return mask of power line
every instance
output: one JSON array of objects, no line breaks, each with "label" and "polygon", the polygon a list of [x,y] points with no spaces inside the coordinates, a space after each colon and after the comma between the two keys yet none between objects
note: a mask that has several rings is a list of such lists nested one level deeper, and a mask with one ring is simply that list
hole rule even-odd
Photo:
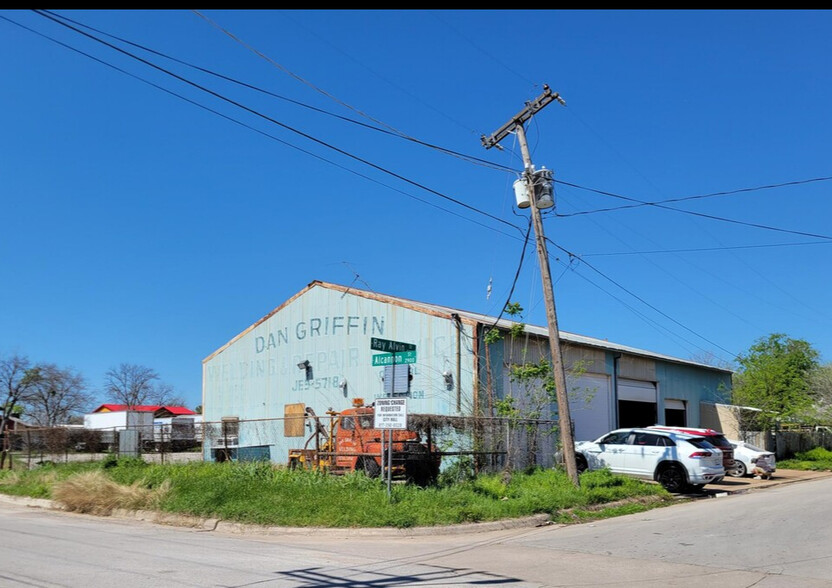
[{"label": "power line", "polygon": [[472,163],[493,169],[517,174],[519,171],[509,167],[421,140],[396,130],[387,130],[393,127],[382,128],[317,107],[270,91],[260,87],[214,71],[164,53],[141,44],[137,43],[48,10],[41,11],[57,18],[139,49],[223,80],[292,104],[355,125],[391,136],[397,137],[422,146],[427,147]]},{"label": "power line", "polygon": [[[341,100],[332,94],[317,86],[308,80],[296,74],[284,66],[245,42],[234,34],[218,24],[197,10],[191,10],[207,22],[230,38],[283,72],[344,107],[373,122],[383,126],[390,130],[391,133],[403,138],[428,146],[439,149],[444,152],[460,156],[449,150],[433,146],[417,140],[409,135],[384,122],[377,119]],[[477,160],[492,166],[494,165],[484,160]],[[516,170],[509,170],[517,174]],[[468,156],[462,156],[463,158],[468,159]]]},{"label": "power line", "polygon": [[[659,202],[647,202],[614,193],[597,190],[593,190],[561,181],[557,183],[580,189],[589,190],[604,195],[638,203],[638,206],[651,206],[676,212],[744,226],[798,235],[832,240],[832,236],[786,229],[755,223],[746,222],[693,211],[679,209],[664,205]],[[566,214],[555,214],[559,217],[568,217],[599,212],[605,212],[622,208],[632,208],[636,206],[632,206],[574,213]],[[779,186],[773,185],[768,187],[750,188],[729,192],[719,193],[725,194],[765,189]],[[798,182],[793,182],[785,185],[791,185],[816,181],[821,181],[832,178],[817,178]],[[712,195],[692,196],[687,199],[708,197]],[[682,199],[674,199],[678,201]]]},{"label": "power line", "polygon": [[[421,198],[342,165],[324,157],[290,143],[273,135],[186,97],[101,59],[15,21],[4,16],[0,15],[0,19],[10,23],[103,65],[179,99],[274,141],[336,167],[342,170],[399,193],[405,196],[472,223],[514,239],[521,239],[522,237],[510,234],[493,227],[484,224]],[[515,225],[507,223],[520,232],[521,228]]]},{"label": "power line", "polygon": [[[194,12],[211,24],[290,75],[358,113],[393,130],[389,131],[303,103],[182,60],[57,14],[47,10],[35,10],[36,13],[44,13],[56,18],[61,19],[154,54],[216,77],[320,113],[373,130],[410,141],[485,167],[517,174],[517,170],[420,140],[399,131],[338,100],[332,96],[244,43],[232,34],[198,12]],[[726,222],[768,230],[832,240],[832,236],[797,231],[753,223],[664,206],[663,204],[764,190],[830,180],[831,176],[705,194],[689,196],[651,202],[642,201],[614,193],[590,188],[555,179],[556,183],[604,195],[635,202],[635,204],[565,214],[553,213],[559,217],[567,217],[648,206],[654,206],[678,212]],[[170,75],[178,76],[159,67],[159,69]],[[140,57],[124,52],[132,57],[144,61]],[[420,184],[413,185],[429,190]],[[105,43],[116,50],[121,49]],[[202,90],[211,91],[196,85]]]},{"label": "power line", "polygon": [[828,245],[832,244],[831,242],[827,240],[802,243],[788,243],[766,244],[752,245],[730,246],[703,248],[677,249],[657,250],[622,252],[594,253],[584,253],[581,257],[620,256],[654,254],[675,253],[702,252],[762,248],[817,245],[819,244]]},{"label": "power line", "polygon": [[[263,118],[286,129],[301,135],[306,138],[354,159],[381,171],[387,173],[414,185],[465,207],[473,211],[482,214],[518,230],[521,230],[517,226],[502,219],[495,217],[475,208],[460,202],[441,193],[437,192],[392,172],[369,162],[317,139],[307,134],[297,130],[285,124],[270,118],[256,111],[230,99],[225,97],[218,93],[199,85],[150,62],[112,45],[104,41],[66,24],[46,16],[55,22],[70,29],[107,46],[147,65],[165,73],[181,81],[208,93],[218,98]],[[231,118],[199,104],[187,98],[181,96],[159,86],[151,83],[151,85],[168,93],[179,97],[191,103],[221,116],[238,124],[242,124]],[[590,268],[599,273],[604,277],[612,282],[620,288],[629,293],[658,312],[661,312],[647,303],[624,288],[619,284],[607,277],[591,265],[584,261]],[[298,149],[298,148],[279,139],[277,139],[268,134],[243,124],[247,128],[275,139],[293,148]],[[87,54],[81,53],[99,62],[111,67],[115,67]],[[300,149],[302,152],[310,154],[326,162],[333,163],[325,159],[304,150]],[[660,313],[689,331],[685,326],[666,315],[662,313]],[[8,20],[14,24],[19,24],[4,17],[4,20]],[[118,68],[114,68],[124,73],[128,73]],[[74,52],[79,50],[70,47]],[[362,177],[367,177],[360,174],[356,174]],[[59,42],[62,46],[69,47]],[[562,250],[568,253],[569,252],[564,249]],[[729,352],[720,347],[724,351]],[[127,74],[132,76],[134,74]],[[672,208],[670,210],[677,210]],[[703,336],[702,338],[707,341]]]},{"label": "power line", "polygon": [[125,50],[49,15],[37,9],[36,12],[51,20],[84,36],[104,45],[172,77],[182,82],[267,121],[345,156],[398,179],[472,211],[483,215],[520,231],[519,227],[505,220],[488,213],[410,179],[342,149],[279,121],[214,91]]},{"label": "power line", "polygon": [[484,49],[483,48],[446,21],[438,17],[436,11],[429,11],[435,19],[441,22],[477,50],[490,59],[520,79],[536,88],[540,88],[540,84],[534,82],[520,73],[498,58]]},{"label": "power line", "polygon": [[634,314],[643,320],[658,332],[662,332],[674,339],[679,339],[688,344],[704,352],[709,351],[682,336],[671,331],[635,308],[622,299],[574,269],[571,262],[576,259],[573,255],[569,255],[570,260],[568,264],[564,264],[561,260],[556,260],[561,264],[566,266],[561,276],[571,269],[573,273],[605,294],[617,301]]},{"label": "power line", "polygon": [[523,264],[532,226],[532,222],[529,218],[529,223],[527,228],[519,262],[515,274],[514,279],[505,303],[498,316],[492,325],[486,329],[486,333],[496,327],[509,304],[518,280]]},{"label": "power line", "polygon": [[298,75],[253,47],[243,41],[235,35],[218,24],[197,10],[191,11],[212,26],[259,57],[276,67],[288,75],[304,84],[342,106],[354,112],[367,119],[384,126],[397,134],[401,133],[397,129],[381,121],[374,118],[360,110],[339,99],[335,96],[316,86],[309,81]]},{"label": "power line", "polygon": [[372,74],[382,80],[389,85],[413,99],[421,103],[429,109],[455,124],[469,133],[479,136],[477,132],[467,126],[447,113],[435,107],[408,90],[400,86],[349,53],[332,43],[329,37],[319,35],[316,31],[312,30],[296,19],[292,18],[291,11],[283,10],[282,13],[299,27],[322,42],[325,43],[349,59],[359,64]]},{"label": "power line", "polygon": [[602,277],[610,282],[628,294],[674,323],[712,345],[720,349],[734,358],[736,354],[722,347],[716,343],[699,334],[680,322],[674,319],[645,300],[632,292],[605,274],[588,262],[584,260],[547,238],[546,239],[548,242],[571,257],[575,257],[584,264]]},{"label": "power line", "polygon": [[779,188],[832,180],[832,176],[821,177],[753,187],[696,195],[674,198],[651,202],[640,201],[617,194],[589,188],[556,180],[557,183],[561,183],[579,189],[589,191],[603,195],[628,200],[634,200],[636,204],[577,212],[558,216],[565,217],[605,212],[664,204],[674,202],[678,202],[701,199],[752,192],[763,190]]}]

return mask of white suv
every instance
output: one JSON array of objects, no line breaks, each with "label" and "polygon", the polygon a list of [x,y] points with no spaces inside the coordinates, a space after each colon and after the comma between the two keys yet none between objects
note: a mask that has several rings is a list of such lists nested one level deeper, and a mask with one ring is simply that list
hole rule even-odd
[{"label": "white suv", "polygon": [[678,432],[641,428],[624,428],[612,431],[593,441],[580,441],[575,444],[576,459],[578,472],[607,468],[613,472],[658,482],[668,491],[676,493],[700,490],[706,484],[724,478],[725,474],[722,452],[702,437]]}]

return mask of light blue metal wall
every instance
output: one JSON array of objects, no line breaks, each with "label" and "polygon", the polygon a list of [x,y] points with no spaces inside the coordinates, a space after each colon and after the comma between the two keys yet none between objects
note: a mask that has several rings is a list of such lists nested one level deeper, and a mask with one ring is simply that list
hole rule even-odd
[{"label": "light blue metal wall", "polygon": [[[286,404],[304,403],[321,416],[330,408],[338,410],[350,407],[354,398],[364,398],[367,403],[384,396],[382,376],[385,368],[372,366],[372,356],[381,352],[370,349],[370,339],[374,337],[416,344],[417,362],[410,366],[413,376],[408,406],[408,413],[453,415],[472,414],[473,374],[472,330],[462,325],[460,378],[457,378],[457,328],[454,320],[317,285],[313,286],[260,323],[246,331],[203,363],[203,414],[205,422],[218,422],[224,417],[238,417],[242,420],[283,418]],[[286,462],[289,447],[302,446],[303,438],[284,438],[282,422],[271,426],[265,421],[254,428],[241,425],[239,445],[270,445],[272,461]],[[312,380],[306,380],[304,371],[297,365],[307,359],[312,367]],[[453,388],[449,390],[443,374],[446,370],[454,376]],[[459,389],[462,411],[457,413],[457,385]],[[346,381],[346,388],[338,387],[341,380]]]},{"label": "light blue metal wall", "polygon": [[[458,337],[456,321],[450,316],[450,310],[427,306],[418,311],[400,299],[395,304],[384,296],[354,294],[345,288],[315,283],[258,323],[249,328],[203,362],[203,417],[207,430],[224,417],[238,417],[241,421],[239,440],[239,446],[267,448],[273,462],[286,463],[289,448],[302,447],[305,437],[284,437],[283,417],[286,405],[303,403],[322,417],[330,407],[337,411],[350,407],[354,398],[363,398],[367,403],[384,396],[382,376],[385,368],[372,366],[372,356],[380,352],[369,349],[371,337],[416,344],[417,362],[410,366],[413,374],[408,413],[473,416],[475,375],[474,327],[462,321],[462,332]],[[655,363],[655,377],[658,384],[658,409],[660,421],[664,413],[663,398],[687,400],[689,423],[699,423],[699,402],[728,402],[731,384],[730,373],[652,358]],[[492,383],[497,400],[505,395],[505,341],[491,346]],[[609,376],[612,372],[612,352],[606,351],[606,361],[597,366]],[[312,367],[312,379],[308,381],[298,364],[307,359]],[[486,379],[484,359],[480,358],[480,396]],[[206,438],[206,457],[211,457],[211,438]],[[443,371],[452,375],[453,383],[449,390]]]},{"label": "light blue metal wall", "polygon": [[730,373],[692,366],[656,361],[656,375],[658,383],[658,394],[659,398],[658,411],[659,422],[664,424],[664,399],[676,399],[686,401],[688,422],[691,426],[698,427],[701,419],[700,410],[700,402],[719,403],[729,403],[732,386]]}]

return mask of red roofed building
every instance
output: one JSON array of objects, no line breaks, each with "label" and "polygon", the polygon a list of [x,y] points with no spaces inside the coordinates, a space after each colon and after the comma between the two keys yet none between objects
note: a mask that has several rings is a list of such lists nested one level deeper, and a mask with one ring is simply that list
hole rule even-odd
[{"label": "red roofed building", "polygon": [[139,405],[113,404],[105,403],[92,411],[92,413],[111,412],[115,412],[129,410],[143,412],[154,412],[160,408],[160,405]]},{"label": "red roofed building", "polygon": [[158,418],[172,416],[192,416],[198,414],[194,411],[183,406],[161,406],[155,411],[154,415]]},{"label": "red roofed building", "polygon": [[94,413],[119,412],[123,411],[152,412],[154,416],[162,418],[173,416],[190,416],[198,413],[185,407],[179,406],[151,405],[138,405],[132,406],[124,404],[116,404],[104,403],[91,412]]}]

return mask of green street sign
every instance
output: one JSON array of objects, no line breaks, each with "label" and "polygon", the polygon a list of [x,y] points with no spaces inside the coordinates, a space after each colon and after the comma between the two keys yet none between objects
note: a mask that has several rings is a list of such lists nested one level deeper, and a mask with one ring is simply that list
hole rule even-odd
[{"label": "green street sign", "polygon": [[370,345],[371,350],[384,351],[382,352],[394,353],[410,351],[416,351],[416,345],[414,344],[372,337]]},{"label": "green street sign", "polygon": [[374,354],[372,357],[372,366],[385,366],[394,364],[394,356],[395,358],[395,364],[411,364],[416,363],[416,351],[403,351],[405,352],[394,353]]}]

